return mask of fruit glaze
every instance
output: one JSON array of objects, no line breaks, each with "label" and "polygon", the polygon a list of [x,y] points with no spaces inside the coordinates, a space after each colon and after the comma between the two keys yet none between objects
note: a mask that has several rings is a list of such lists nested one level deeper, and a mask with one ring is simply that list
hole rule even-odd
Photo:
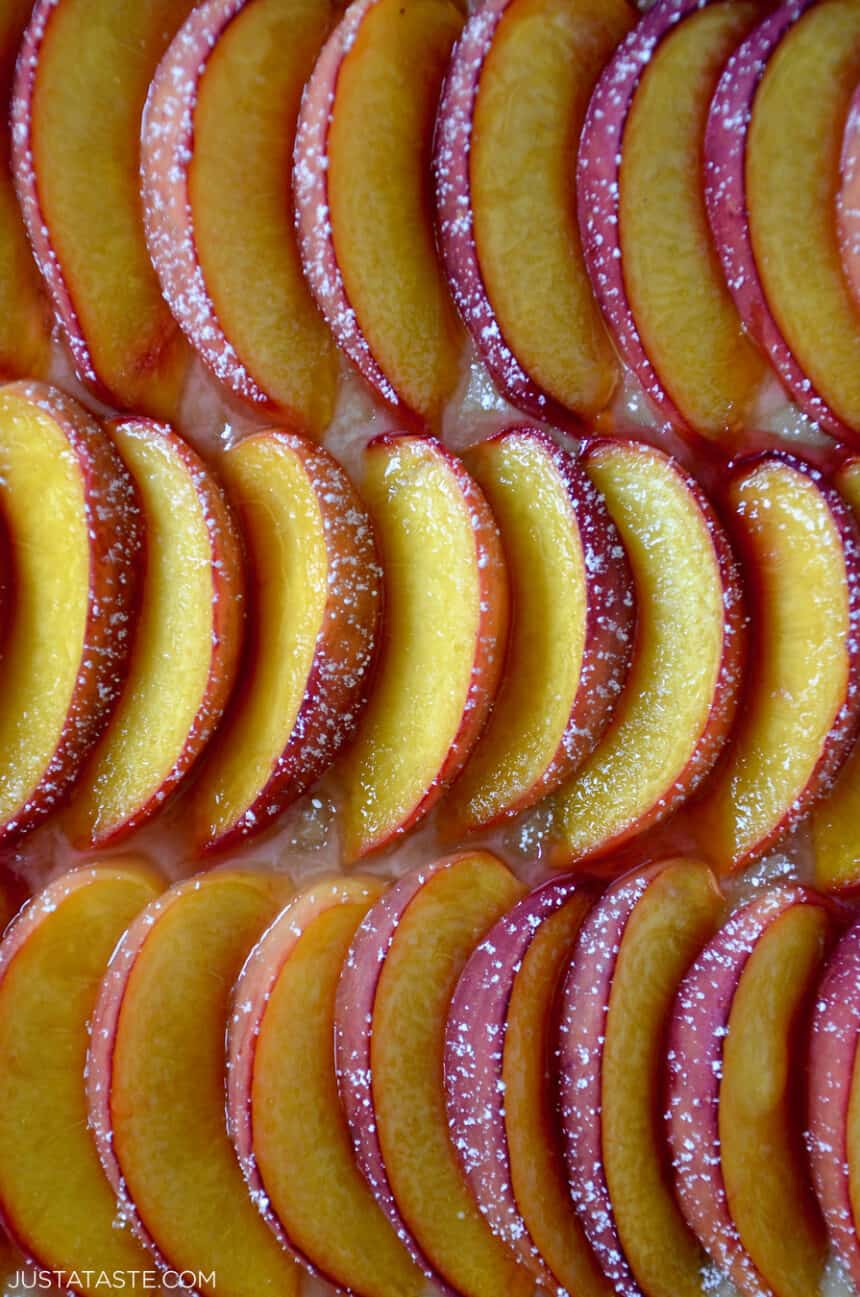
[{"label": "fruit glaze", "polygon": [[860,1287],[860,428],[860,0],[497,0],[352,0],[0,0],[0,87],[9,119],[0,165],[0,1211],[5,1297],[41,1287],[91,1296],[118,1287],[192,1290],[204,1297],[532,1297],[851,1297]]}]

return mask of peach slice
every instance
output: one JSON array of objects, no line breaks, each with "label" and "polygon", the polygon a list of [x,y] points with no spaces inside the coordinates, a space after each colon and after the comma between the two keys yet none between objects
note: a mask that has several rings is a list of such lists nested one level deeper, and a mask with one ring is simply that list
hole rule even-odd
[{"label": "peach slice", "polygon": [[656,449],[641,444],[598,441],[585,453],[584,468],[604,497],[626,547],[633,574],[638,612],[632,664],[610,726],[600,743],[555,797],[554,859],[558,864],[600,858],[649,826],[662,821],[706,776],[718,755],[734,716],[743,646],[741,597],[737,573],[725,536],[701,490],[675,462]]},{"label": "peach slice", "polygon": [[502,686],[488,726],[448,801],[445,814],[461,831],[481,827],[534,804],[575,770],[606,729],[621,688],[629,660],[634,610],[630,573],[616,529],[597,490],[567,451],[533,428],[513,428],[479,444],[467,456],[468,466],[487,498],[500,528],[510,580],[513,616]]},{"label": "peach slice", "polygon": [[454,297],[475,344],[500,390],[519,408],[561,424],[570,423],[569,411],[592,418],[608,404],[618,381],[618,366],[585,270],[570,169],[591,92],[601,70],[632,22],[632,10],[625,0],[490,0],[472,13],[452,58],[439,110],[434,163],[440,241]]},{"label": "peach slice", "polygon": [[447,1129],[443,1072],[445,1021],[459,974],[482,937],[523,894],[523,888],[500,860],[486,851],[461,853],[403,876],[368,912],[357,932],[337,989],[335,1047],[340,1090],[360,1167],[381,1206],[418,1265],[447,1292],[466,1297],[528,1297],[534,1282],[492,1232],[472,1197]]},{"label": "peach slice", "polygon": [[430,172],[434,123],[442,79],[463,19],[454,0],[354,0],[325,46],[305,90],[296,139],[294,187],[301,252],[308,283],[339,345],[373,388],[405,418],[417,415],[420,422],[436,422],[458,382],[462,334],[435,251]]},{"label": "peach slice", "polygon": [[689,808],[690,820],[704,852],[722,871],[739,868],[765,851],[804,816],[816,799],[826,790],[846,756],[857,728],[860,606],[860,553],[856,525],[846,504],[806,462],[773,451],[735,464],[726,487],[726,504],[752,605],[752,649],[738,721],[723,761],[697,803]]},{"label": "peach slice", "polygon": [[285,202],[284,178],[289,172],[302,90],[332,24],[331,0],[212,0],[194,9],[162,60],[148,96],[142,136],[144,215],[149,251],[174,316],[214,374],[239,396],[262,407],[281,410],[291,423],[318,435],[330,420],[335,400],[336,362],[330,336],[305,284],[289,203]]},{"label": "peach slice", "polygon": [[766,362],[744,333],[712,240],[703,193],[702,152],[710,102],[725,61],[764,11],[762,0],[702,4],[700,0],[663,0],[649,11],[606,69],[592,100],[580,147],[579,181],[586,254],[600,300],[620,351],[660,411],[672,423],[712,438],[741,429],[766,373]]},{"label": "peach slice", "polygon": [[9,540],[9,575],[14,594],[11,620],[3,642],[3,682],[0,699],[0,840],[8,840],[30,829],[66,797],[116,701],[126,671],[141,537],[136,495],[131,478],[105,431],[72,399],[43,385],[23,383],[0,388],[0,506]]},{"label": "peach slice", "polygon": [[354,729],[365,696],[380,608],[380,576],[370,522],[345,472],[327,451],[287,432],[267,431],[246,438],[225,455],[221,468],[243,532],[249,559],[249,626],[238,691],[204,765],[190,802],[197,841],[205,848],[222,849],[263,828],[326,769]]},{"label": "peach slice", "polygon": [[342,966],[359,923],[384,890],[384,884],[372,879],[339,879],[313,883],[288,905],[251,954],[236,987],[229,1037],[228,1109],[233,1140],[250,1192],[276,1235],[316,1274],[340,1290],[372,1297],[417,1296],[425,1289],[424,1278],[396,1236],[355,1164],[349,1134],[339,1100],[332,1048],[335,995]]},{"label": "peach slice", "polygon": [[103,845],[127,834],[154,815],[194,764],[222,714],[234,680],[241,637],[241,553],[231,517],[218,484],[189,445],[167,427],[142,420],[121,420],[110,425],[115,441],[140,494],[146,529],[145,563],[141,605],[132,645],[129,671],[112,721],[89,761],[67,815],[67,827],[74,841],[81,846]]},{"label": "peach slice", "polygon": [[453,997],[447,1022],[445,1067],[450,1128],[466,1175],[490,1227],[513,1249],[544,1287],[585,1297],[607,1297],[611,1293],[572,1207],[560,1144],[551,1063],[555,1048],[557,990],[574,942],[593,898],[574,877],[559,877],[532,892],[497,923],[467,961]]},{"label": "peach slice", "polygon": [[431,437],[392,435],[374,439],[365,452],[364,494],[377,529],[384,580],[385,604],[380,662],[370,700],[342,766],[344,800],[343,841],[347,860],[358,859],[407,831],[429,810],[462,767],[481,732],[497,688],[507,635],[508,588],[499,534],[485,499],[460,462]]},{"label": "peach slice", "polygon": [[225,1118],[226,1030],[231,1010],[231,989],[251,948],[273,918],[290,890],[282,875],[218,870],[177,884],[138,916],[117,947],[96,1002],[87,1070],[89,1117],[104,1170],[134,1231],[161,1267],[215,1277],[202,1291],[222,1297],[258,1297],[261,1293],[297,1295],[300,1272],[265,1224],[246,1190],[227,1130]]},{"label": "peach slice", "polygon": [[[46,374],[50,358],[50,314],[38,269],[34,262],[16,195],[11,166],[11,140],[5,129],[0,135],[0,374],[4,379],[41,377]],[[0,13],[0,102],[3,108],[3,120],[8,121],[18,49],[33,8],[32,0],[7,0]]]},{"label": "peach slice", "polygon": [[804,412],[834,436],[856,440],[860,427],[860,316],[842,269],[837,222],[834,218],[844,124],[860,74],[860,13],[851,0],[789,0],[761,23],[729,61],[712,104],[706,138],[706,202],[725,275],[746,328],[769,355],[786,389]]},{"label": "peach slice", "polygon": [[572,1196],[586,1234],[614,1291],[623,1297],[701,1297],[703,1255],[676,1202],[669,1183],[660,1123],[664,1037],[679,982],[719,922],[723,899],[708,867],[688,860],[674,860],[629,876],[609,890],[584,923],[561,992],[559,1047],[561,1117]]},{"label": "peach slice", "polygon": [[0,950],[0,1210],[13,1241],[42,1269],[94,1271],[90,1279],[81,1278],[78,1292],[95,1293],[99,1271],[139,1272],[150,1269],[147,1256],[128,1231],[116,1227],[116,1198],[102,1171],[92,1134],[88,1128],[84,1070],[89,1039],[88,1028],[101,980],[115,945],[131,921],[162,889],[148,869],[118,858],[113,861],[75,870],[59,878],[26,906],[4,937]]},{"label": "peach slice", "polygon": [[735,913],[699,955],[679,989],[668,1042],[669,1084],[668,1128],[678,1194],[686,1219],[717,1265],[746,1297],[759,1297],[765,1291],[777,1297],[805,1297],[819,1290],[825,1257],[824,1232],[809,1178],[798,1115],[805,1099],[803,1076],[792,1064],[825,954],[830,917],[821,899],[799,887],[783,886],[763,894]]},{"label": "peach slice", "polygon": [[146,250],[138,170],[141,115],[147,90],[161,55],[192,7],[192,0],[147,0],[146,4],[117,5],[114,0],[37,0],[20,54],[12,108],[13,157],[18,194],[33,247],[78,374],[103,401],[165,419],[176,415],[190,354],[163,298]]},{"label": "peach slice", "polygon": [[825,1218],[831,1242],[855,1287],[860,1285],[860,1134],[860,1070],[856,1064],[860,1033],[860,923],[855,923],[838,943],[816,997],[809,1056],[809,1149],[817,1196]]}]

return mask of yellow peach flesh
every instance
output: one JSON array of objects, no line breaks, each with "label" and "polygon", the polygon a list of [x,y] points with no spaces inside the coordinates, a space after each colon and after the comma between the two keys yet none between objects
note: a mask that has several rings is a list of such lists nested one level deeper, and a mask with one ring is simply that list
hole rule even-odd
[{"label": "yellow peach flesh", "polygon": [[768,304],[782,334],[806,374],[837,415],[852,428],[860,428],[860,316],[843,273],[835,212],[839,185],[842,138],[850,101],[860,77],[860,10],[852,0],[828,0],[807,10],[789,29],[769,61],[754,101],[746,150],[746,183],[749,226],[756,263]]},{"label": "yellow peach flesh", "polygon": [[127,1229],[116,1229],[116,1199],[100,1165],[94,1141],[88,1128],[84,1070],[89,1039],[88,1028],[101,980],[114,947],[128,924],[161,890],[150,872],[117,862],[66,876],[64,896],[55,883],[44,903],[37,900],[24,922],[30,927],[0,980],[0,1202],[21,1246],[44,1267],[95,1271],[80,1291],[95,1293],[100,1270],[124,1272],[151,1270],[151,1260]]},{"label": "yellow peach flesh", "polygon": [[447,1012],[459,973],[482,936],[524,894],[521,885],[496,858],[478,851],[437,872],[419,890],[403,914],[382,965],[373,1008],[371,1059],[376,1126],[389,1183],[399,1210],[422,1250],[463,1297],[523,1297],[532,1291],[532,1280],[490,1231],[463,1178],[448,1130],[443,1079],[444,1036]]},{"label": "yellow peach flesh", "polygon": [[218,871],[170,896],[142,942],[121,994],[111,1068],[109,1101],[112,1143],[128,1193],[142,1225],[172,1267],[217,1275],[216,1286],[206,1290],[231,1297],[296,1296],[299,1271],[269,1230],[247,1192],[225,1127],[225,1040],[231,989],[253,944],[274,916],[287,890],[271,876]]},{"label": "yellow peach flesh", "polygon": [[285,179],[289,175],[301,93],[333,19],[330,0],[254,0],[239,13],[221,34],[201,78],[193,119],[194,152],[189,174],[189,194],[196,251],[218,321],[245,366],[268,395],[310,431],[320,433],[330,420],[335,400],[336,354],[330,335],[305,285]]},{"label": "yellow peach flesh", "polygon": [[693,1234],[688,1230],[669,1185],[660,1130],[664,1036],[675,995],[683,975],[718,925],[723,902],[711,872],[703,865],[685,861],[668,866],[649,884],[626,924],[612,980],[602,1057],[601,1108],[601,1139],[604,1168],[617,1229],[630,1267],[648,1297],[701,1297],[703,1255]]},{"label": "yellow peach flesh", "polygon": [[694,429],[710,436],[742,425],[766,373],[766,362],[746,336],[727,287],[710,231],[702,186],[702,147],[710,102],[724,64],[762,12],[761,4],[712,4],[681,21],[655,52],[636,91],[624,130],[620,179],[619,217],[625,288],[645,349],[671,399]]},{"label": "yellow peach flesh", "polygon": [[731,1215],[746,1251],[777,1297],[805,1297],[819,1290],[826,1250],[823,1226],[812,1195],[797,1113],[803,1094],[798,1092],[793,1051],[799,1044],[797,1028],[821,971],[828,925],[827,913],[818,905],[795,905],[773,923],[757,942],[736,989],[727,1026],[719,1099],[719,1138],[722,1175]]},{"label": "yellow peach flesh", "polygon": [[602,69],[631,24],[632,12],[624,0],[512,0],[499,23],[483,66],[475,104],[470,167],[475,242],[485,287],[503,336],[527,372],[556,400],[585,416],[597,414],[610,400],[618,378],[618,365],[590,285],[582,254],[571,168],[590,95]]},{"label": "yellow peach flesh", "polygon": [[355,40],[340,66],[328,140],[327,183],[332,235],[346,295],[377,363],[405,404],[429,420],[436,419],[458,382],[462,333],[436,256],[430,188],[430,162],[434,120],[442,80],[451,51],[462,25],[462,15],[452,0],[373,0],[361,22]]},{"label": "yellow peach flesh", "polygon": [[425,1282],[381,1212],[355,1164],[353,1150],[340,1105],[332,1055],[335,995],[341,968],[358,924],[384,887],[357,881],[345,883],[338,903],[324,901],[331,884],[317,885],[322,911],[305,925],[285,960],[267,1002],[256,1045],[252,1090],[254,1154],[266,1193],[289,1238],[332,1282],[371,1297],[422,1293]]}]

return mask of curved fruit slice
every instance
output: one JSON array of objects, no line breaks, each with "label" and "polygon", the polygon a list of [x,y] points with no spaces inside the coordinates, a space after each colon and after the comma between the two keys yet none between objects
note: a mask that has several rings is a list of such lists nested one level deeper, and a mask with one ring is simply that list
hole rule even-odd
[{"label": "curved fruit slice", "polygon": [[430,170],[433,130],[442,79],[463,19],[453,0],[354,0],[323,50],[305,91],[296,140],[294,186],[301,251],[308,283],[340,347],[380,395],[406,417],[413,413],[423,422],[436,421],[459,380],[461,334],[436,253],[430,197]]},{"label": "curved fruit slice", "polygon": [[91,847],[115,841],[153,816],[197,759],[222,713],[233,684],[241,639],[241,557],[237,535],[219,487],[192,448],[168,428],[139,419],[112,423],[111,431],[140,495],[146,532],[142,599],[132,645],[130,667],[116,711],[83,776],[66,820],[74,842]]},{"label": "curved fruit slice", "polygon": [[677,1191],[687,1221],[717,1265],[746,1297],[760,1297],[764,1291],[779,1297],[806,1297],[820,1288],[826,1250],[823,1227],[809,1182],[799,1114],[805,1097],[802,1070],[792,1066],[824,958],[830,920],[822,899],[798,887],[780,887],[759,897],[735,913],[703,950],[683,981],[676,1000],[668,1042],[669,1078],[669,1140],[673,1155]]},{"label": "curved fruit slice", "polygon": [[79,375],[105,402],[167,418],[175,416],[190,354],[160,292],[145,245],[138,170],[141,115],[148,87],[161,55],[192,7],[192,0],[147,0],[146,4],[116,4],[115,0],[37,0],[19,59],[12,113],[14,164],[19,197],[32,244]]},{"label": "curved fruit slice", "polygon": [[608,404],[618,381],[618,367],[584,264],[569,170],[592,89],[609,56],[630,26],[633,12],[625,0],[490,0],[472,13],[452,58],[439,110],[434,168],[440,238],[452,292],[476,346],[500,390],[518,407],[557,422],[569,422],[568,410],[592,418]]},{"label": "curved fruit slice", "polygon": [[244,439],[223,457],[222,469],[248,551],[249,581],[249,625],[239,687],[193,790],[191,806],[196,840],[205,848],[223,849],[263,828],[325,770],[354,729],[366,691],[366,681],[373,654],[380,604],[380,576],[370,522],[344,470],[325,450],[286,432],[266,431]]},{"label": "curved fruit slice", "polygon": [[662,821],[694,789],[714,764],[734,716],[743,644],[741,598],[735,564],[715,514],[696,484],[661,452],[641,444],[604,441],[594,443],[584,456],[584,468],[604,497],[626,547],[633,574],[638,618],[632,665],[610,727],[601,742],[557,795],[554,858],[559,863],[601,857],[645,828]]},{"label": "curved fruit slice", "polygon": [[744,333],[713,244],[703,195],[701,155],[710,102],[725,61],[763,12],[763,4],[748,0],[736,3],[659,0],[615,54],[592,99],[580,147],[579,180],[586,255],[597,292],[620,351],[662,414],[675,424],[711,437],[741,427],[766,373],[766,364]]},{"label": "curved fruit slice", "polygon": [[135,491],[122,462],[102,428],[73,400],[46,386],[22,383],[0,388],[0,505],[9,539],[13,610],[3,646],[2,688],[0,692],[0,840],[8,840],[31,828],[66,797],[118,696],[126,668],[141,537]]},{"label": "curved fruit slice", "polygon": [[851,98],[860,77],[860,11],[852,0],[789,0],[768,17],[741,46],[728,64],[712,104],[706,140],[706,195],[712,226],[729,286],[747,330],[766,349],[788,392],[806,414],[834,436],[856,438],[860,428],[860,312],[853,302],[841,265],[837,223],[834,218],[843,130]]},{"label": "curved fruit slice", "polygon": [[584,924],[562,989],[559,1046],[561,1116],[572,1196],[584,1229],[606,1275],[620,1297],[701,1297],[703,1255],[694,1236],[687,1228],[666,1177],[661,1126],[664,1038],[680,980],[719,922],[723,902],[712,874],[702,863],[676,860],[628,877],[608,891]]},{"label": "curved fruit slice", "polygon": [[858,630],[860,614],[860,556],[856,527],[847,506],[807,463],[779,453],[770,453],[737,463],[727,485],[726,504],[752,605],[752,650],[738,722],[721,765],[689,815],[704,852],[722,870],[736,869],[758,856],[794,825],[828,786],[845,757],[856,730],[858,715]]},{"label": "curved fruit slice", "polygon": [[149,1269],[147,1256],[128,1231],[116,1227],[116,1198],[102,1171],[87,1116],[84,1070],[89,1039],[88,1029],[99,986],[114,947],[128,925],[161,889],[154,875],[130,861],[118,860],[73,871],[53,883],[23,910],[4,937],[0,950],[0,1208],[10,1236],[43,1270],[92,1271],[90,1279],[80,1278],[78,1292],[95,1293],[100,1271],[128,1273]]},{"label": "curved fruit slice", "polygon": [[229,1038],[228,1107],[233,1141],[250,1191],[275,1235],[315,1273],[339,1290],[371,1297],[416,1296],[426,1288],[423,1276],[401,1244],[356,1166],[338,1094],[332,1050],[335,995],[342,966],[359,923],[384,890],[384,884],[372,879],[340,879],[312,883],[279,916],[252,953],[236,986]]},{"label": "curved fruit slice", "polygon": [[620,691],[630,656],[634,610],[630,573],[618,534],[598,492],[570,454],[534,428],[514,428],[479,444],[467,456],[468,467],[484,492],[500,528],[511,585],[513,615],[502,686],[487,727],[446,805],[446,820],[455,822],[459,831],[481,827],[534,804],[577,768],[605,730]]},{"label": "curved fruit slice", "polygon": [[231,1006],[231,989],[251,948],[274,917],[288,890],[282,875],[217,871],[176,885],[141,914],[122,939],[104,979],[95,1009],[87,1072],[90,1121],[105,1172],[134,1231],[162,1268],[217,1277],[201,1290],[222,1297],[259,1297],[260,1293],[297,1295],[300,1272],[266,1226],[246,1190],[225,1125],[225,1037]]},{"label": "curved fruit slice", "polygon": [[284,198],[284,178],[289,172],[302,90],[333,20],[331,0],[211,0],[195,9],[162,59],[147,100],[142,139],[144,215],[149,251],[173,315],[214,374],[239,396],[255,404],[281,410],[293,425],[318,434],[330,420],[335,399],[336,363],[330,337],[305,284],[290,207]]},{"label": "curved fruit slice", "polygon": [[385,610],[382,631],[382,652],[370,700],[342,768],[344,795],[343,838],[347,861],[363,856],[408,830],[429,810],[462,767],[482,729],[498,684],[506,640],[508,599],[507,580],[498,532],[484,497],[459,462],[431,437],[392,435],[374,439],[365,452],[364,494],[376,525],[384,580]]},{"label": "curved fruit slice", "polygon": [[393,885],[364,918],[345,964],[337,994],[335,1046],[340,1089],[359,1164],[378,1201],[420,1267],[447,1292],[466,1297],[526,1297],[534,1283],[492,1233],[474,1201],[457,1162],[446,1119],[443,1068],[445,1020],[458,977],[480,939],[524,893],[522,887],[504,865],[490,853],[479,851],[458,855],[410,873]]},{"label": "curved fruit slice", "polygon": [[840,167],[840,184],[837,202],[837,217],[839,241],[843,268],[856,304],[860,305],[860,90],[856,90],[852,99],[844,129]]},{"label": "curved fruit slice", "polygon": [[[0,140],[0,374],[4,379],[45,376],[50,360],[50,315],[38,270],[34,263],[15,190],[11,166],[11,139],[5,129]],[[32,0],[8,0],[0,13],[0,98],[4,121],[8,121],[16,61],[20,43],[33,9]]]},{"label": "curved fruit slice", "polygon": [[448,1013],[445,1068],[450,1129],[464,1170],[480,1207],[491,1227],[520,1257],[538,1281],[553,1291],[575,1293],[582,1297],[607,1297],[612,1292],[594,1257],[572,1205],[558,1136],[551,1062],[554,1057],[557,991],[573,943],[594,898],[574,877],[562,877],[545,884],[518,903],[491,931],[470,957],[460,978]]},{"label": "curved fruit slice", "polygon": [[823,1212],[833,1246],[855,1286],[860,1285],[860,1137],[860,1070],[857,1055],[860,1044],[860,923],[855,923],[839,942],[817,994],[811,1038],[809,1076],[809,1148],[817,1196]]}]

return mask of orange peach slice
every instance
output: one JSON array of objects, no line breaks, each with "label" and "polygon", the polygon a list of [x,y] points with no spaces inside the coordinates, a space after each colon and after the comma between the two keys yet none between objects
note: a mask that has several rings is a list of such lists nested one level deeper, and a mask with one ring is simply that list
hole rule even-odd
[{"label": "orange peach slice", "polygon": [[343,841],[347,861],[361,857],[408,830],[430,809],[461,768],[481,732],[497,688],[507,635],[508,588],[499,534],[484,497],[460,463],[431,437],[384,436],[373,441],[365,452],[364,494],[376,526],[384,579],[385,604],[380,662],[370,700],[342,767],[344,804]]},{"label": "orange peach slice", "polygon": [[79,375],[103,401],[165,419],[176,414],[190,354],[163,298],[146,250],[139,182],[140,121],[147,90],[161,55],[192,7],[192,0],[149,0],[145,3],[119,7],[114,0],[37,0],[19,59],[12,111],[14,165],[19,198],[34,251]]},{"label": "orange peach slice", "polygon": [[0,388],[0,505],[9,539],[13,610],[3,647],[2,688],[0,692],[0,839],[8,840],[31,828],[67,796],[116,701],[126,672],[141,536],[136,494],[131,479],[113,445],[101,427],[74,401],[49,387],[22,383]]},{"label": "orange peach slice", "polygon": [[746,328],[768,353],[787,390],[804,412],[832,435],[856,440],[860,429],[860,315],[843,272],[835,213],[844,125],[860,74],[860,12],[851,0],[793,0],[780,6],[747,38],[727,65],[711,107],[706,143],[706,195],[712,226],[728,283]]},{"label": "orange peach slice", "polygon": [[571,456],[538,430],[512,429],[482,443],[467,455],[467,464],[489,502],[501,532],[511,585],[512,623],[502,686],[488,726],[448,801],[445,816],[462,830],[484,826],[536,803],[574,771],[600,738],[615,707],[629,660],[634,610],[630,573],[619,537],[599,493]]},{"label": "orange peach slice", "polygon": [[[0,135],[0,374],[4,379],[41,377],[45,375],[50,359],[50,314],[38,269],[34,262],[16,195],[11,166],[11,138],[5,129]],[[8,122],[16,60],[22,37],[33,10],[32,0],[8,0],[0,13],[0,102],[3,108],[3,120]]]},{"label": "orange peach slice", "polygon": [[593,294],[583,258],[570,169],[593,86],[615,47],[632,24],[632,10],[625,0],[489,0],[472,13],[452,58],[439,111],[434,162],[440,241],[453,294],[475,344],[500,390],[518,407],[558,423],[570,422],[568,410],[592,418],[608,404],[618,381],[618,365]]},{"label": "orange peach slice", "polygon": [[329,421],[334,407],[336,368],[331,338],[304,282],[291,209],[285,199],[285,177],[289,172],[302,90],[333,21],[331,0],[213,0],[194,9],[162,60],[148,96],[142,139],[144,214],[149,251],[174,316],[213,373],[241,398],[264,407],[280,409],[292,424],[319,434]]},{"label": "orange peach slice", "polygon": [[723,902],[712,873],[701,863],[677,859],[626,878],[607,893],[583,925],[562,990],[559,1047],[561,1117],[571,1190],[584,1230],[615,1293],[625,1297],[701,1297],[703,1253],[680,1212],[665,1172],[661,1116],[665,1035],[678,985],[718,923]]},{"label": "orange peach slice", "polygon": [[461,331],[436,254],[430,187],[430,169],[434,123],[442,79],[463,19],[454,0],[354,0],[323,50],[305,91],[296,140],[294,187],[301,250],[307,281],[338,343],[375,390],[404,416],[417,415],[422,422],[436,422],[459,380]]},{"label": "orange peach slice", "polygon": [[365,696],[380,608],[380,579],[371,524],[345,472],[328,452],[295,435],[271,430],[251,436],[230,450],[222,461],[225,482],[244,534],[249,566],[249,626],[237,693],[196,783],[191,804],[196,840],[205,848],[222,849],[263,828],[321,775],[354,730]]},{"label": "orange peach slice", "polygon": [[377,880],[353,878],[315,882],[290,903],[254,949],[236,986],[229,1038],[228,1109],[233,1140],[250,1191],[274,1233],[316,1274],[340,1290],[368,1297],[417,1296],[425,1290],[424,1278],[396,1236],[355,1164],[349,1134],[339,1100],[332,1048],[335,995],[342,966],[359,923],[385,889]]},{"label": "orange peach slice", "polygon": [[764,894],[737,911],[705,947],[683,981],[675,1005],[669,1039],[669,1135],[680,1202],[687,1221],[718,1266],[747,1297],[759,1297],[765,1291],[777,1297],[806,1297],[820,1288],[825,1255],[824,1230],[809,1180],[800,1119],[806,1095],[802,1069],[793,1066],[826,949],[830,918],[822,900],[800,888],[784,886]]},{"label": "orange peach slice", "polygon": [[246,1190],[227,1130],[225,1116],[226,1030],[231,1010],[231,990],[250,950],[289,892],[282,876],[236,871],[217,871],[176,885],[145,909],[122,938],[104,978],[94,1013],[88,1065],[89,1116],[104,1170],[132,1227],[161,1268],[216,1277],[200,1287],[207,1293],[228,1297],[258,1297],[262,1293],[298,1294],[299,1271],[265,1224]]},{"label": "orange peach slice", "polygon": [[593,1255],[572,1205],[558,1137],[555,1088],[552,1082],[557,991],[573,945],[593,898],[574,877],[554,879],[528,895],[494,926],[469,959],[457,985],[448,1015],[445,1066],[449,1122],[463,1169],[491,1228],[516,1252],[543,1287],[584,1297],[609,1297],[611,1290]]},{"label": "orange peach slice", "polygon": [[752,606],[752,650],[738,721],[722,763],[696,805],[690,807],[690,820],[705,853],[722,870],[737,869],[762,853],[795,825],[829,786],[848,751],[857,728],[860,609],[860,557],[856,525],[845,502],[808,464],[783,454],[771,453],[736,464],[727,485],[726,503]]},{"label": "orange peach slice", "polygon": [[458,854],[404,876],[371,908],[358,930],[344,967],[337,993],[335,1047],[340,1090],[360,1167],[379,1203],[419,1266],[447,1292],[466,1297],[528,1297],[534,1282],[491,1231],[470,1192],[448,1131],[443,1070],[446,1017],[457,979],[476,945],[523,893],[523,888],[502,862],[485,850]]},{"label": "orange peach slice", "polygon": [[148,1257],[127,1229],[117,1228],[115,1196],[102,1171],[92,1133],[88,1128],[84,1074],[91,1018],[99,986],[116,943],[133,919],[162,889],[153,874],[129,861],[119,860],[75,870],[54,882],[23,910],[4,937],[0,951],[0,1211],[11,1237],[27,1256],[44,1270],[93,1271],[89,1279],[79,1279],[78,1292],[95,1293],[99,1271],[149,1271]]},{"label": "orange peach slice", "polygon": [[637,608],[637,623],[632,664],[610,727],[597,747],[555,797],[554,859],[558,864],[601,857],[646,828],[665,819],[699,784],[715,762],[734,717],[743,644],[740,588],[734,561],[713,510],[696,484],[664,453],[638,443],[595,442],[584,458],[585,469],[602,495],[625,544],[633,573]]},{"label": "orange peach slice", "polygon": [[101,845],[124,836],[155,814],[196,761],[221,716],[234,681],[241,637],[241,554],[231,518],[218,484],[186,442],[166,427],[137,419],[114,422],[112,433],[140,495],[146,529],[145,564],[141,605],[132,645],[129,671],[115,712],[84,773],[67,817],[68,832],[79,845]]}]

